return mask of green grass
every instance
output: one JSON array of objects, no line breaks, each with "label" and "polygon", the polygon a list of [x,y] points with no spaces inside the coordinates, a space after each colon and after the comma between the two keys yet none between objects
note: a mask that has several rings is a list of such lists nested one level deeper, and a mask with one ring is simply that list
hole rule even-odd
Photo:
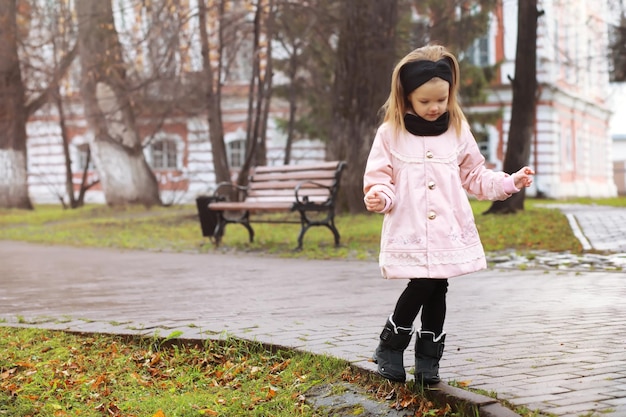
[{"label": "green grass", "polygon": [[232,340],[223,342],[207,341],[202,345],[163,345],[148,339],[131,339],[108,335],[84,336],[54,331],[0,328],[0,351],[5,352],[0,359],[0,415],[19,416],[158,416],[160,411],[164,416],[235,416],[239,415],[262,416],[314,416],[314,411],[301,400],[307,389],[321,381],[336,382],[350,377],[351,371],[345,362],[336,359],[286,351],[271,352],[257,344]]},{"label": "green grass", "polygon": [[508,249],[514,249],[520,252],[535,250],[544,250],[556,252],[565,252],[580,253],[583,247],[573,233],[566,217],[557,209],[552,209],[541,207],[547,203],[543,200],[527,200],[525,210],[511,215],[482,215],[490,206],[491,202],[473,201],[472,204],[480,236],[486,251],[498,251]]},{"label": "green grass", "polygon": [[568,199],[557,203],[574,204],[599,205],[609,206],[616,207],[626,207],[626,196],[622,196],[614,198],[582,198]]},{"label": "green grass", "polygon": [[[298,252],[294,251],[300,228],[298,224],[254,223],[255,241],[249,244],[248,233],[242,226],[234,224],[228,225],[221,247],[215,248],[210,240],[202,236],[195,206],[178,206],[154,208],[147,210],[142,207],[120,208],[111,208],[104,206],[89,206],[76,210],[64,210],[58,206],[39,206],[33,211],[0,209],[0,239],[52,244],[146,250],[202,253],[207,252],[241,252],[313,259],[329,259],[333,258],[369,260],[376,258],[378,253],[382,216],[377,214],[337,215],[336,223],[341,235],[341,246],[335,249],[331,232],[324,227],[312,227],[304,237],[304,249]],[[559,210],[545,208],[546,200],[527,199],[525,211],[510,215],[482,215],[490,206],[491,202],[471,201],[477,224],[486,252],[510,249],[521,252],[535,250],[581,252],[581,245],[573,234],[565,216]],[[603,204],[626,206],[626,199],[601,200]]]}]

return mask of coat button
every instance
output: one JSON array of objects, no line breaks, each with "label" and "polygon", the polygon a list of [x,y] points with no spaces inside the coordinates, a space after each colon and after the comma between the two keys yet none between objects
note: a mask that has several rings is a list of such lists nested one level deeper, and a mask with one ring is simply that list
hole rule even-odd
[{"label": "coat button", "polygon": [[429,211],[428,214],[428,219],[433,220],[436,218],[436,213],[433,211]]},{"label": "coat button", "polygon": [[428,183],[428,187],[431,191],[432,190],[434,189],[436,185],[434,181],[429,181]]},{"label": "coat button", "polygon": [[434,155],[431,151],[427,151],[426,153],[426,157],[429,159],[432,159]]}]

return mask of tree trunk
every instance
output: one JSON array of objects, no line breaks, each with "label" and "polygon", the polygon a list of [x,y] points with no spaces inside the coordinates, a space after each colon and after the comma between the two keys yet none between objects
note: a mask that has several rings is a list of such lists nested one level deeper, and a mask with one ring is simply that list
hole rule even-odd
[{"label": "tree trunk", "polygon": [[290,80],[288,97],[289,109],[289,114],[287,128],[287,135],[284,153],[284,165],[288,165],[291,160],[291,155],[294,139],[295,123],[295,119],[298,108],[297,101],[297,95],[295,83],[296,74],[297,50],[294,50],[294,55],[291,56],[289,60],[289,78]]},{"label": "tree trunk", "polygon": [[265,64],[264,73],[261,82],[263,86],[262,91],[263,93],[259,101],[261,121],[259,135],[259,146],[257,152],[257,161],[263,165],[267,165],[267,134],[273,87],[273,61],[272,57],[273,53],[271,40],[274,38],[275,24],[274,20],[276,11],[273,0],[268,0],[267,5],[267,13],[265,27],[265,35],[266,41],[265,52]]},{"label": "tree trunk", "polygon": [[616,82],[626,82],[626,11],[623,4],[621,6],[621,16],[618,25],[613,28],[613,37],[609,47],[609,57],[611,65],[611,81]]},{"label": "tree trunk", "polygon": [[128,94],[129,90],[122,55],[121,47],[114,25],[111,0],[76,0],[76,10],[78,19],[81,69],[81,90],[87,122],[92,134],[90,138],[90,146],[107,204],[111,206],[138,204],[149,206],[161,204],[156,178],[144,158],[141,139],[137,131],[132,101]]},{"label": "tree trunk", "polygon": [[347,160],[347,169],[343,176],[339,206],[353,213],[364,212],[363,197],[363,175],[367,158],[375,133],[375,129],[379,121],[377,115],[389,91],[390,77],[395,59],[395,31],[398,5],[397,1],[363,0],[358,2],[341,2],[341,26],[337,55],[338,59],[335,74],[333,113],[333,124],[328,149],[328,158]]},{"label": "tree trunk", "polygon": [[231,181],[229,167],[224,140],[224,130],[222,121],[221,104],[221,86],[218,78],[221,71],[222,53],[223,52],[221,19],[224,13],[224,0],[219,1],[219,26],[218,63],[217,70],[214,71],[211,60],[210,53],[210,47],[207,29],[207,9],[205,0],[198,0],[198,12],[201,47],[201,52],[203,63],[204,82],[206,83],[206,90],[209,131],[215,176],[216,183]]},{"label": "tree trunk", "polygon": [[263,84],[260,82],[261,78],[261,49],[260,42],[262,19],[262,15],[261,0],[257,0],[253,24],[252,59],[252,72],[250,78],[249,87],[246,135],[246,155],[244,163],[241,168],[238,176],[237,183],[241,185],[246,184],[250,167],[257,164],[258,135],[260,122],[259,117],[259,101],[262,94]]},{"label": "tree trunk", "polygon": [[0,207],[9,208],[32,209],[32,205],[28,193],[27,161],[26,148],[26,130],[27,114],[25,104],[24,86],[22,80],[18,55],[16,12],[16,0],[5,0],[0,3],[0,147]]},{"label": "tree trunk", "polygon": [[53,95],[53,100],[56,106],[59,118],[59,125],[61,133],[62,144],[65,164],[65,182],[68,201],[67,206],[62,195],[59,196],[59,197],[64,207],[77,208],[78,206],[75,196],[74,189],[72,165],[70,147],[70,140],[67,131],[65,112],[63,106],[62,99],[60,95],[60,90],[57,85]]},{"label": "tree trunk", "polygon": [[[531,143],[534,134],[535,122],[537,86],[536,71],[536,51],[538,18],[540,14],[537,8],[537,0],[518,1],[518,37],[517,41],[515,74],[512,83],[513,94],[512,113],[506,152],[503,166],[503,170],[508,173],[514,173],[529,163]],[[495,201],[484,214],[502,214],[513,213],[519,210],[524,210],[525,188],[505,201]]]}]

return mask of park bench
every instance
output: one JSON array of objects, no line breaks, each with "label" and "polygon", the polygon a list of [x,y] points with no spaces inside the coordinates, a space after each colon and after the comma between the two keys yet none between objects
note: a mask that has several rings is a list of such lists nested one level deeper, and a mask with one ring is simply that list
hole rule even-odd
[{"label": "park bench", "polygon": [[[334,223],[336,202],[342,172],[346,165],[344,161],[333,161],[302,165],[258,166],[251,169],[249,174],[248,183],[245,187],[230,183],[219,183],[208,204],[209,211],[215,215],[215,227],[211,234],[216,246],[220,244],[227,224],[235,223],[243,225],[248,231],[250,243],[254,241],[254,231],[250,223],[257,222],[282,223],[299,223],[301,227],[297,240],[298,244],[297,249],[302,249],[304,235],[311,226],[325,226],[333,233],[335,246],[339,246],[340,235]],[[299,212],[299,221],[292,217],[280,218],[275,217],[265,218],[252,216],[263,213],[282,213]]]}]

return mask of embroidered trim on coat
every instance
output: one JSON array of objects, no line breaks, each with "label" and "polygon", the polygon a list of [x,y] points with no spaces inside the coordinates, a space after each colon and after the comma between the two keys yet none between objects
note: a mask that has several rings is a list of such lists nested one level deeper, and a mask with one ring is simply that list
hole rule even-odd
[{"label": "embroidered trim on coat", "polygon": [[418,266],[437,265],[456,264],[469,263],[475,261],[484,257],[484,253],[480,244],[473,246],[455,250],[450,250],[432,251],[429,256],[424,252],[380,252],[379,263],[382,266]]}]

